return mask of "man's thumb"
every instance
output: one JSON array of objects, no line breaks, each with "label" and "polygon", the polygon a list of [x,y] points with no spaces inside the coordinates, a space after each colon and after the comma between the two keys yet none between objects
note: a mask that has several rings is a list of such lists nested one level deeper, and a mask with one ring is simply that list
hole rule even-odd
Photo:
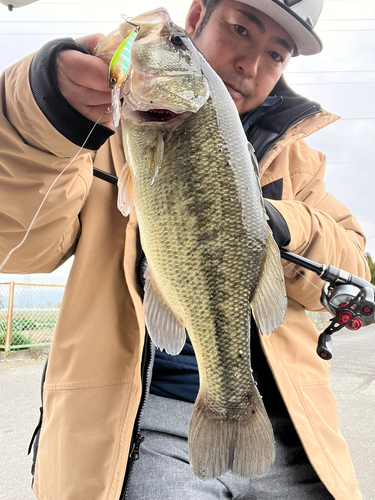
[{"label": "man's thumb", "polygon": [[76,39],[75,40],[76,43],[84,47],[91,54],[93,54],[93,52],[98,43],[105,37],[105,35],[98,33],[96,34],[89,35],[82,37],[80,37]]}]

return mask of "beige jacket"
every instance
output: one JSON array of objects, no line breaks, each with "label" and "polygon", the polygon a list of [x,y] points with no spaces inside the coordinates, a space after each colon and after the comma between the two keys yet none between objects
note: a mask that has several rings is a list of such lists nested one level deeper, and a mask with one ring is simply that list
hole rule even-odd
[{"label": "beige jacket", "polygon": [[[92,177],[93,165],[118,176],[124,163],[120,134],[115,133],[96,154],[85,149],[62,175],[52,189],[25,243],[11,255],[2,272],[17,273],[51,272],[74,253],[74,258],[53,340],[44,389],[44,415],[36,466],[34,493],[39,500],[118,500],[123,483],[133,425],[141,392],[140,367],[144,333],[144,319],[135,270],[139,247],[137,223],[133,212],[125,219],[117,209],[117,187]],[[336,403],[329,386],[329,364],[315,354],[318,334],[304,310],[320,310],[319,292],[310,282],[321,288],[323,284],[318,277],[307,271],[298,274],[294,265],[285,264],[285,272],[289,304],[284,324],[270,336],[261,339],[264,350],[288,409],[308,455],[319,476],[337,500],[362,500],[347,446],[338,428]],[[267,154],[260,164],[262,186],[283,177],[284,183],[284,200],[272,202],[287,220],[292,237],[289,249],[318,262],[331,264],[368,279],[364,249],[364,238],[358,224],[349,211],[325,191],[323,180],[325,157],[310,149],[301,139],[334,121],[336,117],[323,112],[296,124]],[[44,195],[56,177],[71,161],[78,149],[51,126],[34,101],[28,81],[30,56],[7,70],[1,78],[0,229],[0,260],[21,241]]]}]

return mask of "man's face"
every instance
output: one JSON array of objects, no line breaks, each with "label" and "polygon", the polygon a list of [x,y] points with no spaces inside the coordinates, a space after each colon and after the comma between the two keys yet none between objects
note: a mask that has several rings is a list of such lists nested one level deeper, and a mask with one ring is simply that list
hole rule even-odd
[{"label": "man's face", "polygon": [[235,0],[223,0],[213,12],[202,32],[196,38],[194,35],[204,15],[205,9],[201,0],[194,0],[187,17],[186,24],[186,30],[193,38],[197,46],[217,73],[221,77],[234,101],[240,114],[254,109],[264,101],[278,81],[294,50],[295,45],[288,33],[269,17],[258,10]]}]

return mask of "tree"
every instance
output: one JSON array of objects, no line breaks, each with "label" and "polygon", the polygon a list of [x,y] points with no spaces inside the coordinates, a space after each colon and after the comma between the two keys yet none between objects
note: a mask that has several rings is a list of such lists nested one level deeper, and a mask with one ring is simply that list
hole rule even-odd
[{"label": "tree", "polygon": [[371,271],[371,282],[374,286],[375,284],[375,262],[369,253],[366,254],[368,259],[370,271]]}]

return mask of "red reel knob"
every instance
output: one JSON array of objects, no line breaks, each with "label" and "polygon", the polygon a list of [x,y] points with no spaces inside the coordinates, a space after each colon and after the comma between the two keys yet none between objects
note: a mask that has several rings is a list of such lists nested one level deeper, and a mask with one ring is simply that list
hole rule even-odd
[{"label": "red reel knob", "polygon": [[338,309],[342,309],[342,308],[347,306],[348,304],[348,302],[343,302],[339,304]]},{"label": "red reel knob", "polygon": [[361,320],[358,318],[354,318],[350,323],[346,325],[346,329],[347,328],[350,330],[357,330],[361,328],[362,324]]},{"label": "red reel knob", "polygon": [[353,314],[352,313],[348,311],[343,311],[345,312],[340,313],[338,317],[338,322],[340,325],[349,323],[352,319],[353,318]]},{"label": "red reel knob", "polygon": [[372,307],[368,306],[365,306],[363,309],[363,313],[367,315],[369,315],[373,313],[373,311]]}]

